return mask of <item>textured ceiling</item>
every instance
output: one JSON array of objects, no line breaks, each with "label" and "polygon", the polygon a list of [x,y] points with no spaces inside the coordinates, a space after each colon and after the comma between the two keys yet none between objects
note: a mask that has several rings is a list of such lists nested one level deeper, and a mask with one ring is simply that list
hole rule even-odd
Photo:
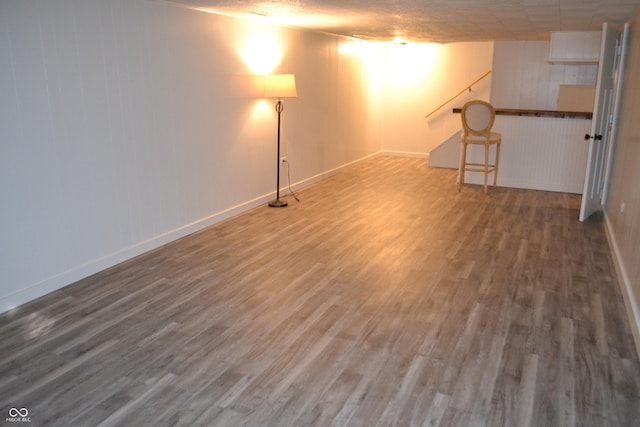
[{"label": "textured ceiling", "polygon": [[280,24],[332,33],[369,40],[389,41],[399,36],[409,42],[434,42],[441,43],[465,41],[506,40],[548,40],[550,31],[577,31],[600,30],[603,22],[621,24],[630,19],[634,12],[640,10],[640,0],[279,0],[268,1],[250,0],[168,0],[186,6],[238,17],[263,20]]}]

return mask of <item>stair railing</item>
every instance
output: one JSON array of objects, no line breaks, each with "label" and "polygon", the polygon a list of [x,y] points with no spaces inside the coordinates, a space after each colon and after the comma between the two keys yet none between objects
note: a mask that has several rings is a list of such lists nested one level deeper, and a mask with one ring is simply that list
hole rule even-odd
[{"label": "stair railing", "polygon": [[425,116],[426,119],[435,113],[445,106],[450,102],[459,96],[466,91],[471,91],[471,87],[477,83],[490,74],[491,74],[492,70],[489,70],[481,76],[465,87],[446,101],[439,106],[434,110]]}]

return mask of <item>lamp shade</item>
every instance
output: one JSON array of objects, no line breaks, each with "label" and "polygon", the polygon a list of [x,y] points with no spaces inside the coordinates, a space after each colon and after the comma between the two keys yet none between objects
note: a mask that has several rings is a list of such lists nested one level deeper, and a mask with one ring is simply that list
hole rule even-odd
[{"label": "lamp shade", "polygon": [[264,96],[268,98],[295,98],[297,95],[295,81],[295,76],[292,74],[272,74],[272,75],[265,75]]}]

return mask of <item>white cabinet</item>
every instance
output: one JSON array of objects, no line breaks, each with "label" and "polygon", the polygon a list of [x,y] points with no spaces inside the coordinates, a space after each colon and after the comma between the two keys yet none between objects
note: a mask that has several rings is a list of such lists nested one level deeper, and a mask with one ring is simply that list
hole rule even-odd
[{"label": "white cabinet", "polygon": [[551,32],[551,39],[549,57],[549,62],[554,63],[595,63],[599,62],[601,39],[601,31],[592,31],[590,32]]}]

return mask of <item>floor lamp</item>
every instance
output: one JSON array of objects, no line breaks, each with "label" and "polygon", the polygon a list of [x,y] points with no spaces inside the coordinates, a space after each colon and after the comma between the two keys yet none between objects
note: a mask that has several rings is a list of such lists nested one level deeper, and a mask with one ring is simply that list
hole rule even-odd
[{"label": "floor lamp", "polygon": [[297,96],[295,82],[295,78],[293,74],[274,74],[265,76],[264,96],[268,98],[277,98],[275,109],[278,114],[277,147],[277,168],[276,199],[267,204],[271,207],[286,207],[288,202],[280,200],[279,196],[280,182],[280,130],[281,114],[283,110],[282,98],[293,98]]}]

